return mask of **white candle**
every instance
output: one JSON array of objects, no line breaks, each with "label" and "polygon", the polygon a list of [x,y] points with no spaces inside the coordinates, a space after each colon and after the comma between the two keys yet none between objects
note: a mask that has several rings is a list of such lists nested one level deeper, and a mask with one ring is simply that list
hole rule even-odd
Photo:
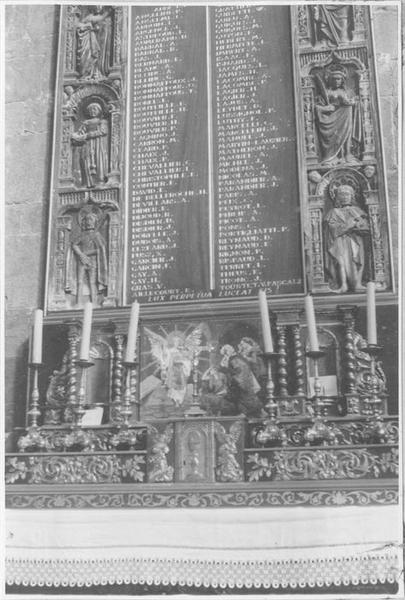
[{"label": "white candle", "polygon": [[308,333],[311,351],[319,351],[319,346],[317,334],[315,315],[312,295],[305,295],[305,307],[307,323]]},{"label": "white candle", "polygon": [[140,305],[136,300],[132,305],[128,332],[125,358],[125,362],[134,362],[136,344]]},{"label": "white candle", "polygon": [[40,309],[36,309],[34,313],[34,322],[33,329],[31,362],[35,364],[42,364],[42,349],[43,327],[43,311]]},{"label": "white candle", "polygon": [[82,361],[89,361],[90,343],[91,332],[92,318],[92,313],[93,307],[91,302],[87,302],[84,307],[82,331],[80,351],[79,358]]},{"label": "white candle", "polygon": [[264,351],[267,353],[273,353],[273,344],[271,330],[268,308],[266,296],[266,292],[263,290],[259,290],[259,302],[261,318],[263,340],[264,342]]},{"label": "white candle", "polygon": [[367,340],[369,345],[377,345],[377,328],[376,311],[375,288],[375,282],[368,282],[367,285]]}]

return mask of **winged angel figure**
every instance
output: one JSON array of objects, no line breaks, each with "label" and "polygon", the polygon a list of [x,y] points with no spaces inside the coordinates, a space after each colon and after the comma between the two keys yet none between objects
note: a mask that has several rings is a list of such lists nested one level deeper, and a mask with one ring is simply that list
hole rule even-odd
[{"label": "winged angel figure", "polygon": [[180,407],[183,403],[186,395],[187,387],[187,383],[191,373],[194,355],[202,350],[201,344],[202,332],[202,324],[200,324],[187,335],[177,330],[170,333],[165,337],[158,334],[145,327],[145,331],[150,342],[152,355],[160,367],[160,377],[167,390],[168,397],[175,403],[176,407]]}]

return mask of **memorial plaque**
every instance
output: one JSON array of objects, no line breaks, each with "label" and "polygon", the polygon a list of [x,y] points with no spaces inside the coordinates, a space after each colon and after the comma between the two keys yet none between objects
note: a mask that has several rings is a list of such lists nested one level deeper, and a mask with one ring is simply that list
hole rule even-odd
[{"label": "memorial plaque", "polygon": [[211,23],[215,78],[213,82],[214,99],[216,187],[217,205],[217,279],[220,296],[244,296],[256,294],[258,287],[267,288],[273,295],[303,292],[296,132],[294,102],[292,46],[290,33],[289,8],[280,6],[234,7],[213,8]]},{"label": "memorial plaque", "polygon": [[147,302],[255,295],[262,286],[275,295],[303,292],[297,152],[289,7],[224,7],[212,8],[167,6],[163,7],[133,7],[132,18],[131,107],[129,273],[129,298]]},{"label": "memorial plaque", "polygon": [[145,302],[195,299],[209,296],[208,165],[206,8],[195,7],[165,6],[161,7],[134,7],[132,14],[132,100],[132,136],[130,152],[130,242],[129,265],[130,296]]}]

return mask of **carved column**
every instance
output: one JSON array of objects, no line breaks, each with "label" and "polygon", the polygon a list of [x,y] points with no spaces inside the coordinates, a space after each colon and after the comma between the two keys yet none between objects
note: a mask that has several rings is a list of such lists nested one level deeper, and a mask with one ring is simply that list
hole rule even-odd
[{"label": "carved column", "polygon": [[344,326],[344,350],[343,354],[344,372],[344,384],[345,394],[348,404],[348,412],[354,413],[358,413],[358,397],[356,389],[355,359],[354,346],[354,332],[355,318],[354,318],[356,307],[352,306],[348,306],[346,307],[339,307]]},{"label": "carved column", "polygon": [[77,401],[77,395],[78,391],[77,386],[77,376],[78,374],[76,365],[78,357],[78,353],[77,348],[79,340],[79,331],[77,323],[69,326],[68,337],[69,350],[68,353],[68,400],[64,420],[66,422],[73,422],[74,408]]},{"label": "carved column", "polygon": [[71,216],[58,217],[56,223],[56,236],[57,240],[56,244],[55,269],[55,289],[54,302],[55,308],[59,306],[64,307],[66,302],[65,297],[65,289],[69,276],[66,271],[68,267],[67,262],[67,251],[70,242],[71,220]]},{"label": "carved column", "polygon": [[371,238],[371,245],[373,273],[372,277],[377,283],[377,287],[380,289],[386,289],[387,285],[385,270],[384,243],[383,242],[382,228],[380,216],[380,210],[378,198],[378,193],[374,191],[367,192],[366,202],[369,218]]},{"label": "carved column", "polygon": [[314,164],[317,162],[317,156],[315,138],[315,128],[314,105],[313,83],[311,75],[308,75],[302,78],[302,95],[304,119],[304,133],[306,157],[308,164]]},{"label": "carved column", "polygon": [[119,293],[118,285],[119,275],[120,241],[120,215],[116,212],[111,212],[109,215],[109,269],[108,294],[104,302],[104,306],[109,307],[113,307],[117,305]]},{"label": "carved column", "polygon": [[374,131],[371,107],[369,72],[365,69],[360,73],[359,88],[360,102],[363,116],[364,140],[364,149],[362,157],[363,161],[375,159],[375,148]]},{"label": "carved column", "polygon": [[288,382],[287,378],[288,374],[287,350],[286,337],[286,325],[277,325],[278,341],[278,351],[279,355],[278,364],[278,395],[283,397],[288,396]]},{"label": "carved column", "polygon": [[61,136],[61,143],[59,167],[59,178],[61,186],[65,187],[69,187],[73,185],[73,172],[72,137],[74,129],[74,116],[71,114],[66,114],[63,116]]},{"label": "carved column", "polygon": [[298,33],[301,43],[309,43],[309,39],[310,35],[309,31],[308,14],[308,10],[307,6],[301,5],[297,5],[298,17]]},{"label": "carved column", "polygon": [[121,124],[121,116],[119,108],[113,104],[110,108],[111,122],[111,145],[110,168],[110,173],[109,177],[110,183],[116,184],[120,184],[120,166],[121,144],[122,135]]},{"label": "carved column", "polygon": [[300,324],[292,325],[293,342],[294,352],[295,376],[295,394],[299,396],[305,396],[305,381],[304,374],[305,376],[304,365],[304,356],[300,332]]},{"label": "carved column", "polygon": [[123,370],[123,348],[124,338],[123,334],[116,334],[114,337],[115,346],[114,347],[114,354],[113,373],[112,390],[113,394],[110,418],[110,422],[116,422],[119,415],[119,409],[122,403],[123,383],[123,379],[124,375]]},{"label": "carved column", "polygon": [[113,45],[113,53],[112,70],[119,69],[123,58],[122,53],[123,27],[123,11],[122,7],[116,7],[114,12]]},{"label": "carved column", "polygon": [[75,30],[76,20],[78,13],[78,7],[71,5],[66,7],[66,27],[65,50],[65,58],[64,62],[65,76],[67,77],[76,75],[76,39]]},{"label": "carved column", "polygon": [[320,196],[311,196],[309,199],[309,213],[310,235],[310,257],[311,263],[312,285],[311,287],[313,292],[329,291],[329,287],[325,280],[325,274],[323,248],[323,235],[322,228],[324,205],[324,199]]},{"label": "carved column", "polygon": [[356,41],[363,41],[365,38],[366,30],[365,26],[364,13],[364,6],[354,5],[353,8],[354,23],[353,40]]}]

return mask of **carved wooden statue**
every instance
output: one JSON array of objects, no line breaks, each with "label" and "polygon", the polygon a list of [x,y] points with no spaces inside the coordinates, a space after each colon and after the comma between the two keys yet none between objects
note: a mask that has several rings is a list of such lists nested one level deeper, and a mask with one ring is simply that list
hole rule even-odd
[{"label": "carved wooden statue", "polygon": [[353,140],[360,145],[362,138],[362,130],[358,99],[346,87],[347,71],[342,65],[332,65],[328,71],[326,77],[326,86],[320,76],[315,76],[318,85],[319,91],[316,101],[317,128],[321,159],[324,164],[333,165],[341,163],[358,164],[358,160],[352,153],[352,146]]},{"label": "carved wooden statue", "polygon": [[77,62],[79,74],[83,79],[99,79],[108,75],[110,65],[111,43],[111,32],[112,26],[110,13],[111,11],[110,7],[98,6],[94,6],[89,8],[89,13],[78,23],[76,31],[77,35]]},{"label": "carved wooden statue", "polygon": [[76,287],[76,301],[78,305],[82,303],[85,295],[89,295],[91,302],[98,303],[98,295],[103,293],[107,289],[108,283],[107,243],[99,230],[102,220],[102,214],[98,207],[86,206],[81,209],[78,217],[80,232],[73,238],[71,246],[68,251],[67,262],[67,272],[70,276],[67,282],[66,291],[71,293]]},{"label": "carved wooden statue", "polygon": [[334,207],[326,215],[324,222],[325,229],[326,265],[329,277],[329,286],[337,293],[343,293],[348,291],[357,292],[365,290],[362,281],[366,257],[364,237],[369,235],[369,224],[367,215],[354,201],[355,193],[353,187],[349,185],[340,185],[335,192]]},{"label": "carved wooden statue", "polygon": [[77,131],[72,134],[72,141],[78,152],[78,160],[81,176],[81,184],[87,188],[91,188],[107,182],[108,177],[109,133],[109,129],[107,120],[103,118],[103,111],[101,105],[97,102],[90,102],[85,111],[88,117],[82,123]]}]

